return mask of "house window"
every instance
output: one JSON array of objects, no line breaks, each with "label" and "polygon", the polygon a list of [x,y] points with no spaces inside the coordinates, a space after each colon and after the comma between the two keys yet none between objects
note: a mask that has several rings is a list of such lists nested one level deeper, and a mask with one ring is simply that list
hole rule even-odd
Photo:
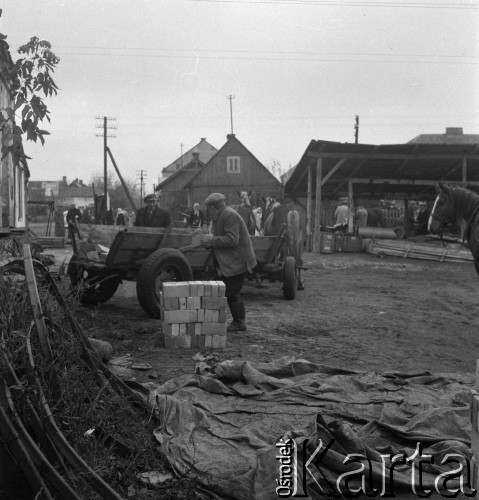
[{"label": "house window", "polygon": [[228,156],[227,159],[227,173],[240,173],[240,157],[238,156]]}]

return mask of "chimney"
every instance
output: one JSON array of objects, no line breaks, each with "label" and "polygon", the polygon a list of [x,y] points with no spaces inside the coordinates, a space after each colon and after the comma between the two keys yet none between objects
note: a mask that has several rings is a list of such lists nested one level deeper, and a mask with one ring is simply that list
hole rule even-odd
[{"label": "chimney", "polygon": [[84,186],[83,182],[84,181],[80,179],[79,182],[80,185],[83,186]]},{"label": "chimney", "polygon": [[65,176],[63,176],[63,183],[66,184],[67,182],[67,177]]},{"label": "chimney", "polygon": [[461,127],[446,127],[446,135],[457,136],[462,136],[463,134],[463,128]]},{"label": "chimney", "polygon": [[235,134],[231,133],[233,134],[227,134],[227,140],[229,140],[235,138]]},{"label": "chimney", "polygon": [[201,138],[201,141],[206,141],[206,138]]}]

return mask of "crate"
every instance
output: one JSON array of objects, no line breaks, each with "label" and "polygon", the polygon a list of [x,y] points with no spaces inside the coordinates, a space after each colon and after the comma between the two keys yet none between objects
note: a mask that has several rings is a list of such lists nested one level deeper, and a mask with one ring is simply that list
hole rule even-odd
[{"label": "crate", "polygon": [[363,252],[362,238],[358,236],[352,235],[344,235],[343,237],[342,250],[344,252]]},{"label": "crate", "polygon": [[343,234],[341,233],[335,233],[334,236],[334,248],[335,252],[341,252],[345,250],[343,248],[344,244],[344,240],[345,238]]},{"label": "crate", "polygon": [[335,235],[332,233],[320,233],[320,253],[334,253],[335,249]]}]

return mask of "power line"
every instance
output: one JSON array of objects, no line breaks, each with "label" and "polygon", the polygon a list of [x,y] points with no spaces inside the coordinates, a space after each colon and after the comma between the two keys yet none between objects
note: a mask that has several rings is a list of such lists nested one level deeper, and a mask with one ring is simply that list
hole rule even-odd
[{"label": "power line", "polygon": [[432,3],[422,2],[389,2],[382,0],[377,2],[371,1],[355,2],[340,0],[336,2],[329,0],[241,0],[186,0],[197,3],[217,3],[234,4],[236,3],[247,4],[284,5],[304,5],[316,7],[317,6],[336,6],[359,7],[379,7],[383,8],[387,7],[400,8],[414,8],[437,9],[446,9],[467,10],[478,9],[479,7],[470,4],[440,3],[436,2]]},{"label": "power line", "polygon": [[[380,57],[409,57],[416,58],[420,57],[449,58],[462,58],[479,59],[478,55],[466,55],[462,54],[458,55],[432,54],[404,54],[406,53],[392,54],[389,52],[350,52],[346,53],[330,52],[326,53],[314,51],[285,51],[263,50],[227,49],[207,49],[189,48],[185,49],[173,48],[131,47],[127,47],[83,46],[59,46],[58,49],[83,49],[94,50],[149,51],[186,52],[190,53],[190,57],[195,57],[195,53],[243,54],[265,54],[267,55],[276,54],[280,55],[329,56]],[[136,51],[134,55],[140,54]]]}]

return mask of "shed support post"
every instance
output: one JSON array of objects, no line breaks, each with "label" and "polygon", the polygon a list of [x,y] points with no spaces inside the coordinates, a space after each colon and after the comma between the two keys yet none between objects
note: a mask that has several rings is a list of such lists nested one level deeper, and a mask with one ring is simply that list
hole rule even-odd
[{"label": "shed support post", "polygon": [[466,187],[467,181],[467,160],[466,158],[462,158],[462,183],[464,188]]},{"label": "shed support post", "polygon": [[314,227],[313,248],[313,252],[320,253],[320,240],[321,232],[320,234],[321,216],[321,198],[322,164],[322,158],[317,158],[316,167],[316,188],[315,211],[315,222]]},{"label": "shed support post", "polygon": [[307,189],[307,199],[306,222],[306,246],[308,251],[310,251],[312,246],[311,235],[311,230],[312,208],[312,165],[310,162],[308,166]]},{"label": "shed support post", "polygon": [[353,196],[353,183],[351,178],[349,178],[348,181],[348,233],[352,233],[354,229],[354,217]]}]

